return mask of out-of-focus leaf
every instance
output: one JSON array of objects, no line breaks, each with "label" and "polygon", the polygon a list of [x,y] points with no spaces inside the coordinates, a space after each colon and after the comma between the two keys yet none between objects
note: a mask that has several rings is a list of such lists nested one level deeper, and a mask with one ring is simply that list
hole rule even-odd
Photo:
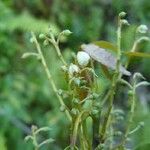
[{"label": "out-of-focus leaf", "polygon": [[[116,57],[111,53],[102,48],[101,48],[98,46],[94,44],[83,44],[81,47],[84,51],[88,53],[92,58],[100,63],[113,70],[117,69],[116,68],[116,65],[117,61]],[[123,66],[120,66],[120,72],[125,75],[130,76],[131,74],[130,72],[126,70]]]},{"label": "out-of-focus leaf", "polygon": [[13,30],[19,29],[19,30],[28,32],[32,31],[38,33],[43,33],[47,32],[48,28],[49,25],[52,29],[53,29],[54,33],[58,33],[59,32],[59,28],[52,22],[49,22],[41,19],[37,19],[29,14],[30,13],[24,12],[22,14],[18,15],[13,15],[5,18],[1,24],[0,25],[3,26],[2,30],[11,31],[15,31]]},{"label": "out-of-focus leaf", "polygon": [[1,134],[0,135],[0,149],[3,150],[7,150],[6,144],[6,140],[4,136]]},{"label": "out-of-focus leaf", "polygon": [[[107,49],[112,51],[116,53],[117,51],[117,46],[114,44],[110,42],[106,41],[94,41],[96,42],[91,42],[94,44],[100,47],[101,48]],[[150,58],[150,54],[138,52],[122,52],[123,54],[129,57],[137,57]]]},{"label": "out-of-focus leaf", "polygon": [[102,48],[112,50],[115,52],[117,52],[117,46],[114,44],[107,41],[94,41],[96,42],[91,42],[94,44]]},{"label": "out-of-focus leaf", "polygon": [[137,57],[150,58],[150,54],[146,53],[136,52],[123,52],[124,54],[130,57]]},{"label": "out-of-focus leaf", "polygon": [[138,145],[133,149],[135,150],[148,150],[148,149],[150,146],[150,142],[148,140],[147,142],[143,142]]},{"label": "out-of-focus leaf", "polygon": [[111,75],[110,74],[107,67],[105,65],[101,64],[101,67],[106,77],[110,80],[112,79]]}]

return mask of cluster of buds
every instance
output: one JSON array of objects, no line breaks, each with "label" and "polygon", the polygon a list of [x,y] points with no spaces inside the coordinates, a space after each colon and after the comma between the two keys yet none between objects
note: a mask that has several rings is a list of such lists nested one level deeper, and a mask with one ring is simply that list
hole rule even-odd
[{"label": "cluster of buds", "polygon": [[121,24],[126,25],[130,25],[126,19],[123,19],[126,17],[126,13],[125,12],[121,12],[119,15],[119,16],[121,23]]},{"label": "cluster of buds", "polygon": [[64,72],[67,72],[68,70],[69,77],[72,77],[80,72],[80,70],[84,68],[88,65],[90,60],[90,57],[86,52],[80,51],[77,53],[77,58],[76,56],[77,60],[77,63],[79,64],[75,64],[71,63],[68,68],[65,66],[63,66],[61,67]]}]

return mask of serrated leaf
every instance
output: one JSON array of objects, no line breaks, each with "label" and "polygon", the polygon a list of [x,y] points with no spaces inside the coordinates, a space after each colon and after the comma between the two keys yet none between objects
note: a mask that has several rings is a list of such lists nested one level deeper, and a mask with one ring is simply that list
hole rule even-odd
[{"label": "serrated leaf", "polygon": [[[116,68],[116,65],[117,61],[116,57],[111,53],[102,48],[101,48],[98,46],[94,44],[84,44],[80,46],[82,47],[81,48],[90,55],[93,59],[109,68],[113,70],[117,69]],[[126,70],[123,66],[120,66],[120,72],[125,75],[130,76],[131,74],[130,72]]]}]

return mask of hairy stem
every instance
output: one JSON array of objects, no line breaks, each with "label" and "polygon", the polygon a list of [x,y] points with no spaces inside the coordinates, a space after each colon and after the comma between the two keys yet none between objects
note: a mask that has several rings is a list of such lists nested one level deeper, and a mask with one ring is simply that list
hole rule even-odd
[{"label": "hairy stem", "polygon": [[76,117],[73,127],[73,131],[71,139],[71,146],[72,148],[75,147],[76,143],[78,130],[80,122],[81,122],[81,118],[85,111],[81,111],[83,112],[80,112],[78,116]]},{"label": "hairy stem", "polygon": [[[58,47],[59,42],[55,40],[54,36],[51,32],[50,35],[51,39],[48,39],[53,45],[56,51],[58,56],[64,65],[67,66],[67,64],[63,57],[61,52],[59,46]],[[59,38],[59,37],[58,36],[58,38]]]},{"label": "hairy stem", "polygon": [[[62,98],[61,97],[58,93],[58,91],[54,81],[52,78],[52,76],[49,70],[43,54],[40,46],[38,42],[34,33],[33,32],[31,33],[34,40],[34,42],[36,46],[38,52],[40,56],[41,62],[47,75],[49,81],[53,89],[53,90],[55,93],[61,105],[65,106],[65,103],[64,103]],[[71,117],[68,111],[69,110],[65,110],[66,114],[70,121],[71,121]]]},{"label": "hairy stem", "polygon": [[122,25],[120,21],[120,18],[117,19],[119,19],[118,22],[117,38],[117,45],[118,49],[117,51],[117,55],[116,70],[113,76],[113,78],[112,85],[110,89],[110,93],[108,92],[110,95],[108,95],[109,99],[109,105],[108,110],[106,114],[106,119],[105,117],[104,122],[102,128],[100,132],[100,143],[104,143],[105,141],[106,135],[106,131],[109,125],[111,114],[111,113],[113,106],[114,97],[116,88],[117,82],[120,76],[120,67],[121,61],[120,63],[121,55],[121,29]]},{"label": "hairy stem", "polygon": [[125,131],[123,140],[120,145],[121,145],[120,148],[120,149],[125,148],[125,146],[126,140],[129,134],[131,125],[133,121],[134,114],[135,110],[135,99],[136,101],[135,94],[135,85],[133,85],[132,94],[131,99],[130,97],[131,102],[131,106],[130,110],[129,117],[126,130]]}]

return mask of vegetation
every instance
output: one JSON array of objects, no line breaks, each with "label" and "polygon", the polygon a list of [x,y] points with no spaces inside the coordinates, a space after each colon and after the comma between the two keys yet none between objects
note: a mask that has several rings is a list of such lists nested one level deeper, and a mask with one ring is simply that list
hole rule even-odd
[{"label": "vegetation", "polygon": [[[132,1],[130,5],[126,2],[106,2],[93,0],[72,2],[54,1],[26,1],[20,2],[4,1],[0,2],[1,13],[0,14],[0,26],[1,30],[0,45],[1,52],[0,75],[1,88],[0,101],[1,126],[0,133],[0,146],[2,150],[13,149],[45,149],[96,149],[94,150],[103,149],[141,149],[148,150],[150,145],[149,140],[150,135],[149,124],[149,92],[147,79],[149,81],[149,59],[150,55],[146,51],[150,48],[148,27],[140,23],[148,24],[148,1]],[[115,16],[122,10],[127,10],[129,17],[125,12],[121,12],[117,19]],[[115,27],[118,19],[118,29]],[[138,25],[131,25],[133,21]],[[65,28],[69,29],[59,32]],[[98,38],[107,40],[105,42]],[[84,43],[91,43],[89,44],[80,45]]]}]

